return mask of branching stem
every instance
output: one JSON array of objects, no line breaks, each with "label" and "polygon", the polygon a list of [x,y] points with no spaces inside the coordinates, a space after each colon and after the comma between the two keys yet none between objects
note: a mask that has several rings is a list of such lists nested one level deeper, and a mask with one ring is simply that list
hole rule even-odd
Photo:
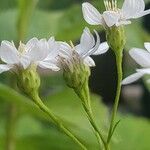
[{"label": "branching stem", "polygon": [[57,116],[53,114],[47,106],[45,106],[45,105],[42,101],[39,96],[35,96],[34,99],[34,101],[36,104],[40,109],[41,110],[50,117],[50,118],[59,129],[61,129],[61,131],[62,131],[69,137],[77,144],[79,145],[81,149],[86,150],[88,149],[80,142],[80,141],[76,136],[72,134],[70,130],[63,124],[62,123]]}]

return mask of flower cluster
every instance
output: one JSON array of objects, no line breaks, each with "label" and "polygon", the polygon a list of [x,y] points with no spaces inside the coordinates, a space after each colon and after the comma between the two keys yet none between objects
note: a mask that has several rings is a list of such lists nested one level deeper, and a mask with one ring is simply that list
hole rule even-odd
[{"label": "flower cluster", "polygon": [[105,4],[106,11],[103,12],[103,14],[99,13],[99,11],[93,6],[90,3],[86,2],[82,4],[82,9],[84,18],[87,22],[88,23],[92,25],[102,25],[106,28],[107,27],[111,27],[115,25],[115,26],[126,25],[131,23],[130,19],[135,19],[141,17],[150,13],[150,9],[145,11],[145,5],[144,0],[125,0],[121,9],[120,10],[117,6],[117,0],[104,0],[104,6]]},{"label": "flower cluster", "polygon": [[[109,49],[107,42],[100,44],[100,39],[98,33],[95,31],[97,37],[97,41],[95,42],[94,36],[91,34],[88,28],[85,28],[81,37],[80,44],[74,47],[75,46],[68,46],[70,45],[64,42],[56,41],[55,41],[54,37],[51,37],[48,41],[45,39],[38,40],[37,38],[33,38],[30,40],[25,44],[24,45],[21,41],[18,48],[16,48],[13,42],[6,41],[2,41],[0,49],[0,57],[3,63],[4,64],[0,64],[0,73],[10,70],[16,72],[19,70],[25,70],[29,67],[34,64],[35,66],[40,67],[44,69],[50,69],[54,71],[59,71],[61,66],[66,65],[70,68],[75,58],[80,61],[83,60],[84,63],[89,66],[94,66],[95,64],[92,58],[88,56],[92,55],[96,55],[104,53]],[[60,62],[65,62],[67,63],[60,64]]]},{"label": "flower cluster", "polygon": [[[53,120],[55,124],[59,126],[62,130],[85,150],[87,150],[73,134],[66,128],[60,123],[58,118],[52,114],[46,106],[42,102],[39,96],[40,77],[37,71],[37,67],[44,69],[49,69],[53,71],[58,71],[62,69],[65,81],[68,86],[73,89],[81,100],[88,119],[94,130],[94,131],[101,148],[101,141],[105,150],[108,150],[111,138],[118,123],[115,119],[119,102],[120,93],[121,89],[121,80],[123,85],[131,83],[137,80],[146,74],[150,74],[150,43],[145,43],[145,47],[147,51],[138,48],[134,48],[129,52],[131,56],[139,65],[143,67],[142,69],[137,69],[135,74],[133,74],[126,78],[122,82],[122,62],[123,50],[125,46],[126,40],[124,29],[124,25],[131,24],[131,19],[135,19],[145,15],[150,14],[150,9],[145,10],[145,5],[144,0],[125,0],[121,9],[118,8],[117,4],[117,0],[104,0],[104,4],[106,9],[102,14],[93,6],[90,3],[86,2],[82,4],[82,8],[83,16],[87,23],[94,25],[102,25],[106,32],[106,36],[107,42],[101,43],[98,33],[94,30],[94,32],[96,35],[96,40],[90,31],[86,26],[81,36],[79,44],[75,45],[71,42],[69,44],[65,42],[61,41],[56,41],[54,37],[51,37],[50,40],[33,38],[24,45],[21,41],[17,48],[13,42],[6,41],[2,41],[0,47],[0,58],[2,62],[0,65],[0,73],[11,71],[17,73],[17,81],[19,89],[29,96],[42,111],[49,115],[49,117]],[[88,82],[90,74],[90,69],[88,68],[95,66],[95,62],[91,57],[91,55],[98,55],[108,52],[109,47],[113,50],[116,57],[116,63],[117,67],[118,79],[115,102],[112,111],[111,119],[107,139],[104,138],[103,135],[97,126],[93,116],[90,100]]]}]

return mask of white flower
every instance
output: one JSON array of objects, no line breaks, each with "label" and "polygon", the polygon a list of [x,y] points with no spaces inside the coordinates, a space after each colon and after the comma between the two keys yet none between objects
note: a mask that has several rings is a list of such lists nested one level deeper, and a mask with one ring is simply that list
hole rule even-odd
[{"label": "white flower", "polygon": [[[2,41],[0,49],[0,56],[1,60],[6,64],[1,64],[0,67],[0,73],[5,72],[3,71],[7,71],[11,69],[15,69],[17,67],[23,67],[25,69],[29,65],[29,61],[28,57],[25,56],[24,53],[16,49],[16,48],[13,42],[6,41]],[[26,51],[30,46],[29,45],[31,44],[27,43],[25,46]],[[23,46],[21,42],[20,44],[19,49]]]},{"label": "white flower", "polygon": [[74,47],[72,43],[71,47],[68,43],[62,42],[60,44],[60,57],[63,58],[63,61],[67,61],[68,65],[68,66],[72,64],[74,60],[83,61],[86,65],[91,67],[96,65],[95,64],[94,60],[89,56],[92,55],[99,55],[105,53],[109,48],[109,47],[107,43],[108,42],[104,42],[100,44],[100,39],[98,34],[95,30],[94,32],[96,33],[97,41],[95,41],[94,37],[90,32],[90,30],[86,27],[83,32],[80,40],[80,44],[79,44]]},{"label": "white flower", "polygon": [[142,49],[136,48],[131,49],[129,53],[134,60],[142,67],[144,68],[140,69],[138,69],[137,68],[136,73],[133,74],[124,79],[122,82],[123,85],[129,84],[133,82],[134,82],[139,79],[146,74],[149,74],[150,76],[150,43],[148,42],[143,44],[146,46],[144,47],[148,50],[146,51]]},{"label": "white flower", "polygon": [[144,0],[125,0],[121,9],[117,8],[117,0],[104,0],[105,8],[106,6],[106,11],[103,12],[103,14],[99,13],[99,11],[93,6],[90,3],[86,2],[82,4],[82,9],[84,18],[87,22],[88,23],[92,25],[103,25],[104,27],[108,26],[109,27],[116,25],[117,26],[129,24],[131,23],[130,19],[135,19],[144,16],[148,14],[150,14],[150,9],[149,9],[145,11],[145,5]]},{"label": "white flower", "polygon": [[27,56],[28,58],[29,56],[30,62],[31,64],[35,64],[40,67],[44,69],[50,69],[54,71],[57,71],[61,69],[57,66],[57,59],[59,51],[59,43],[55,41],[54,37],[52,37],[47,41],[46,39],[42,39],[36,42],[30,51],[28,51]]},{"label": "white flower", "polygon": [[37,38],[33,38],[26,43],[28,44],[24,44],[20,42],[18,49],[18,51],[13,42],[6,41],[2,41],[0,49],[0,57],[4,64],[0,64],[0,73],[10,70],[14,70],[14,71],[19,68],[20,69],[26,69],[32,64],[34,64],[42,68],[45,68],[50,69],[56,71],[60,70],[59,69],[57,66],[56,61],[57,63],[56,58],[58,55],[58,44],[53,37],[47,41],[44,39],[38,40]]}]

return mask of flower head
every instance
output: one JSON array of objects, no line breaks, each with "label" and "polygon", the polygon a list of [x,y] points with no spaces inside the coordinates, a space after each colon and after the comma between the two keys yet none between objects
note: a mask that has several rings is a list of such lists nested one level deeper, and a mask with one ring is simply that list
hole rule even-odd
[{"label": "flower head", "polygon": [[83,32],[81,36],[80,42],[81,43],[75,46],[72,44],[70,45],[65,42],[61,42],[60,45],[60,52],[59,54],[62,59],[62,60],[67,62],[68,66],[71,66],[69,65],[74,63],[72,62],[78,62],[76,61],[82,62],[86,65],[91,67],[94,66],[95,66],[95,64],[93,60],[90,56],[91,55],[99,55],[105,53],[109,48],[109,47],[107,43],[108,42],[104,42],[100,44],[100,39],[98,34],[95,30],[96,38],[97,36],[97,40],[96,43],[94,37],[90,32],[90,30],[86,27]]},{"label": "flower head", "polygon": [[46,39],[37,40],[39,39],[35,38],[34,38],[30,40],[25,44],[24,45],[21,41],[18,48],[18,51],[13,42],[6,41],[2,41],[0,49],[0,57],[4,64],[0,64],[0,73],[4,72],[5,71],[11,70],[15,71],[19,69],[20,70],[24,70],[28,68],[31,64],[35,64],[35,65],[40,67],[43,68],[51,69],[55,71],[58,71],[59,69],[56,64],[56,59],[55,59],[58,55],[58,49],[59,51],[58,45],[59,45],[52,36],[47,42]]},{"label": "flower head", "polygon": [[130,19],[135,19],[144,16],[148,14],[150,14],[150,8],[149,10],[145,10],[145,5],[144,0],[125,0],[121,9],[120,10],[117,6],[117,0],[104,0],[104,4],[106,9],[107,10],[102,13],[104,14],[99,13],[99,11],[93,6],[90,3],[86,2],[82,4],[82,9],[84,18],[89,24],[94,25],[102,25],[106,28],[107,27],[117,26],[129,24],[131,23]]},{"label": "flower head", "polygon": [[138,69],[135,71],[137,72],[129,76],[122,81],[123,86],[124,85],[132,83],[136,81],[146,74],[150,75],[150,43],[148,42],[143,44],[146,46],[144,47],[148,50],[146,51],[142,49],[136,48],[131,49],[129,53],[132,58],[142,67],[143,67],[142,69]]},{"label": "flower head", "polygon": [[101,44],[100,45],[100,41],[98,33],[95,31],[97,39],[96,43],[94,38],[95,37],[91,34],[89,29],[87,28],[85,28],[83,32],[80,40],[80,44],[79,44],[75,46],[71,43],[71,45],[67,44],[68,43],[62,42],[60,44],[60,54],[59,52],[60,58],[60,64],[64,71],[64,77],[68,86],[75,89],[82,87],[82,86],[86,80],[88,80],[90,73],[89,67],[95,66],[95,62],[93,60],[90,56],[91,55],[96,55],[105,53],[108,49],[109,47],[107,43],[105,42]]},{"label": "flower head", "polygon": [[40,78],[38,73],[37,72],[37,68],[38,66],[45,69],[50,69],[55,71],[59,71],[59,67],[57,65],[57,59],[59,50],[59,46],[58,41],[57,43],[53,37],[48,40],[44,39],[39,40],[36,38],[34,38],[28,41],[27,44],[23,44],[21,41],[18,48],[18,51],[17,49],[13,43],[6,41],[2,41],[0,49],[0,56],[1,60],[6,64],[0,64],[0,73],[10,70],[14,71],[17,75],[17,84],[20,90],[24,93],[28,95],[31,99],[35,100],[35,96],[39,95],[38,94],[38,90],[40,86]]}]

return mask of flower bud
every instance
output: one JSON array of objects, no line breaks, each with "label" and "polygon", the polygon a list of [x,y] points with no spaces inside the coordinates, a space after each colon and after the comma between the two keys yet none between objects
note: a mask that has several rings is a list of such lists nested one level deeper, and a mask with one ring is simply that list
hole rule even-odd
[{"label": "flower bud", "polygon": [[121,54],[123,50],[126,42],[125,31],[124,33],[124,28],[123,26],[119,26],[119,27],[114,26],[110,28],[107,28],[106,31],[106,35],[107,41],[110,47],[115,53],[116,54],[120,53],[121,51]]},{"label": "flower bud", "polygon": [[36,70],[36,66],[34,65],[32,65],[25,70],[20,70],[17,77],[17,84],[20,90],[24,92],[23,93],[27,94],[30,98],[34,100],[34,98],[38,95],[38,91],[40,86],[40,78]]}]

